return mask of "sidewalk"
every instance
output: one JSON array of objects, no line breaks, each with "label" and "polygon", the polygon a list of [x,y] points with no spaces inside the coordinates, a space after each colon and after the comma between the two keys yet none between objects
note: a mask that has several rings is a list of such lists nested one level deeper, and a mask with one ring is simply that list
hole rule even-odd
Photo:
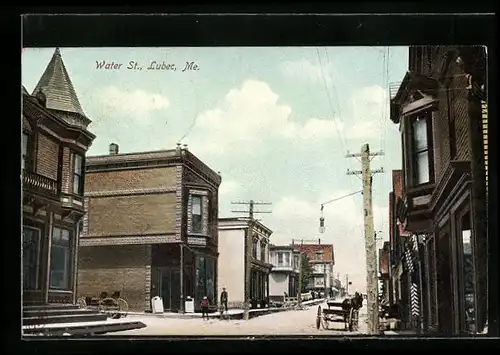
[{"label": "sidewalk", "polygon": [[[200,318],[202,313],[185,313],[167,312],[154,314],[145,312],[128,312],[128,315],[133,316],[147,316],[159,318],[174,318],[181,319]],[[264,308],[250,309],[249,312],[252,318],[260,315],[269,313],[289,311],[294,309],[292,308],[273,307]],[[243,317],[244,311],[243,309],[230,309],[226,312],[230,319],[240,318]],[[325,302],[323,298],[319,299],[301,302],[303,306],[308,306],[320,304]],[[209,318],[220,318],[220,312],[215,312],[213,313],[209,313]]]}]

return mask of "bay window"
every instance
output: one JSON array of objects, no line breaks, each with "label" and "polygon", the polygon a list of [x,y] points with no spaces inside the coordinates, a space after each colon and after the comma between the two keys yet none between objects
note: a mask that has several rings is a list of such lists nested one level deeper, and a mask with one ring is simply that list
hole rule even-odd
[{"label": "bay window", "polygon": [[70,289],[71,273],[71,235],[70,231],[62,228],[54,227],[52,233],[50,267],[50,289],[61,289],[66,290]]},{"label": "bay window", "polygon": [[27,169],[27,168],[29,164],[29,134],[28,134],[24,132],[22,134],[22,158],[21,165],[22,163],[21,169]]},{"label": "bay window", "polygon": [[83,179],[84,179],[83,173],[84,169],[84,160],[82,156],[83,155],[75,154],[73,156],[73,193],[80,195],[83,195],[83,187],[84,183]]},{"label": "bay window", "polygon": [[431,117],[429,113],[424,115],[420,115],[412,119],[411,131],[412,139],[412,169],[413,185],[415,186],[431,182],[433,173],[432,164],[433,164],[431,152],[432,149],[431,144],[432,143],[431,136]]},{"label": "bay window", "polygon": [[277,259],[278,266],[282,266],[283,264],[283,254],[282,252],[278,252],[277,254],[278,258],[277,257],[278,261]]},{"label": "bay window", "polygon": [[23,289],[28,290],[37,290],[39,287],[38,279],[39,269],[40,236],[40,230],[33,227],[23,226],[23,243],[22,248],[23,266],[22,270],[23,282]]},{"label": "bay window", "polygon": [[191,232],[194,233],[202,233],[203,228],[202,227],[203,211],[202,200],[202,196],[198,195],[191,195]]},{"label": "bay window", "polygon": [[290,255],[289,253],[285,253],[285,266],[290,266]]}]

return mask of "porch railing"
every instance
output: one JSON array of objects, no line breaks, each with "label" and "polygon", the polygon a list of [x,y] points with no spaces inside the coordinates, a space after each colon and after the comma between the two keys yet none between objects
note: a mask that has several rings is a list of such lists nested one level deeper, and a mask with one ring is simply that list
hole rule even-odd
[{"label": "porch railing", "polygon": [[23,173],[23,188],[29,188],[43,190],[53,195],[58,195],[58,183],[57,181],[38,174],[33,172],[29,172],[24,170]]}]

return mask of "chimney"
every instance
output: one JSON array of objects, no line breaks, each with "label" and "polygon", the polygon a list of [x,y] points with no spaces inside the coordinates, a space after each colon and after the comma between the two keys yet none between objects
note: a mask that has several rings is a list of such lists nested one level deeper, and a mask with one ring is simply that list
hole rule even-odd
[{"label": "chimney", "polygon": [[188,150],[188,146],[189,145],[185,144],[183,145],[183,149],[187,151]]},{"label": "chimney", "polygon": [[109,154],[111,155],[115,155],[119,153],[119,148],[118,144],[114,143],[111,143],[109,146]]}]

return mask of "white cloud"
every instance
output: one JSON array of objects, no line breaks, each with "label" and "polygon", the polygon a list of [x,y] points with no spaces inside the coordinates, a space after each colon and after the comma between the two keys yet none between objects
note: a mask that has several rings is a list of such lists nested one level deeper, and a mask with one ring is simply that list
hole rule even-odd
[{"label": "white cloud", "polygon": [[317,140],[335,136],[335,126],[333,120],[310,119],[303,124],[291,121],[290,117],[292,110],[290,106],[279,102],[279,95],[273,91],[266,82],[251,79],[245,81],[241,87],[230,90],[219,107],[203,112],[197,117],[195,129],[189,139],[189,144],[195,154],[200,153],[223,154],[229,152],[246,152],[262,149],[262,144],[266,139],[279,137],[292,139]]},{"label": "white cloud", "polygon": [[293,79],[297,79],[307,81],[315,83],[324,84],[325,79],[328,85],[332,82],[333,72],[333,67],[331,63],[327,63],[322,59],[322,66],[318,63],[313,63],[307,59],[303,59],[294,61],[286,61],[281,63],[279,67],[280,72],[284,75],[288,77]]},{"label": "white cloud", "polygon": [[382,136],[384,127],[388,124],[389,104],[387,91],[377,85],[365,87],[353,94],[348,101],[350,115],[352,118],[349,122],[349,127],[345,132],[346,139],[368,139],[379,138]]},{"label": "white cloud", "polygon": [[219,196],[222,196],[230,194],[238,191],[241,189],[241,185],[238,182],[229,180],[230,181],[223,180],[219,188],[218,193],[219,191]]},{"label": "white cloud", "polygon": [[170,104],[168,98],[163,95],[143,90],[123,90],[115,86],[108,86],[98,91],[96,97],[101,110],[105,113],[103,116],[110,115],[116,116],[121,119],[129,119],[141,123],[148,123],[149,115],[152,111],[164,110],[168,108]]}]

